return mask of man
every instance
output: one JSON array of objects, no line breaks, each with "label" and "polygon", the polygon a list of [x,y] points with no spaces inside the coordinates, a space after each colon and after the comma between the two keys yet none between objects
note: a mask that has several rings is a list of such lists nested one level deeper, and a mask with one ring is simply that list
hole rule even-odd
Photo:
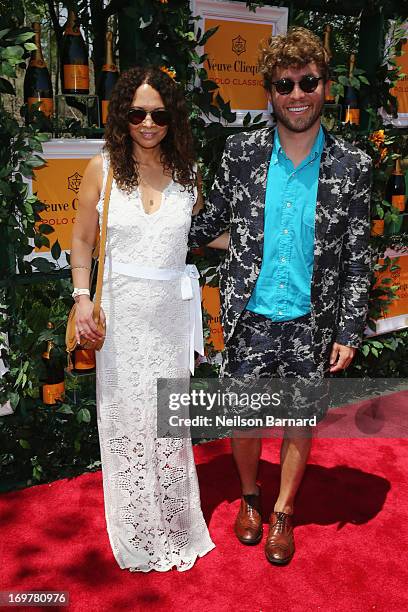
[{"label": "man", "polygon": [[[321,126],[321,116],[328,80],[327,56],[318,38],[306,29],[294,28],[285,35],[274,36],[261,50],[260,66],[268,96],[272,104],[277,126],[228,137],[218,176],[205,210],[192,221],[191,246],[201,246],[226,231],[230,232],[229,248],[220,273],[225,349],[221,376],[251,378],[268,376],[297,377],[318,382],[330,373],[338,372],[349,365],[360,342],[365,322],[370,281],[369,214],[371,162],[365,153],[325,132]],[[292,521],[295,496],[303,476],[311,445],[311,436],[296,428],[287,428],[281,447],[281,486],[271,517],[265,548],[266,557],[273,564],[287,564],[295,551]],[[260,493],[256,480],[261,447],[260,438],[232,438],[232,450],[242,484],[241,506],[235,523],[235,534],[243,544],[257,544],[262,538]]]}]

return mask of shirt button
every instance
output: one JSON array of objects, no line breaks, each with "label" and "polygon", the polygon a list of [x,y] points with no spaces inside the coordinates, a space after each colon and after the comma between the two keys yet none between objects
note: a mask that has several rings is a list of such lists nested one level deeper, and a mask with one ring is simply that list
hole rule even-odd
[{"label": "shirt button", "polygon": [[284,234],[288,234],[288,229],[284,229],[283,232]]},{"label": "shirt button", "polygon": [[285,257],[281,257],[281,261],[283,264],[286,260],[286,258]]},{"label": "shirt button", "polygon": [[282,288],[286,287],[285,286],[284,283],[280,283],[279,287]]},{"label": "shirt button", "polygon": [[290,208],[291,207],[291,203],[289,202],[286,204],[287,208]]},{"label": "shirt button", "polygon": [[278,312],[279,315],[283,315],[283,312],[282,311],[278,311]]}]

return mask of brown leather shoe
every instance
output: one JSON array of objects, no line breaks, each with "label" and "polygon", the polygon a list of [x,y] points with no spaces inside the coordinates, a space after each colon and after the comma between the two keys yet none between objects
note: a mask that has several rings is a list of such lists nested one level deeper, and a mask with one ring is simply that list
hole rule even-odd
[{"label": "brown leather shoe", "polygon": [[272,512],[270,519],[269,530],[265,546],[265,553],[267,558],[272,564],[283,565],[289,562],[292,558],[295,551],[295,548],[291,516],[282,512]]},{"label": "brown leather shoe", "polygon": [[260,494],[254,495],[244,495],[241,499],[241,503],[239,511],[235,521],[234,530],[237,537],[240,542],[247,545],[254,545],[259,543],[262,537],[263,529],[260,505]]}]

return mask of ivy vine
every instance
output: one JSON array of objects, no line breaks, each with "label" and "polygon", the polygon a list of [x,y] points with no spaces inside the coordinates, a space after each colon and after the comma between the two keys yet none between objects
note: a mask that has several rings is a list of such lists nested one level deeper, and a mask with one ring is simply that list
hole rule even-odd
[{"label": "ivy vine", "polygon": [[[3,376],[0,392],[0,406],[9,400],[15,414],[0,418],[0,467],[10,486],[48,480],[99,466],[94,396],[75,388],[75,380],[67,381],[68,394],[65,401],[54,407],[47,407],[40,401],[39,388],[44,373],[41,358],[44,342],[52,339],[57,351],[63,352],[65,321],[71,303],[69,279],[63,277],[57,264],[38,255],[29,261],[35,247],[49,246],[53,228],[41,222],[42,202],[29,193],[27,181],[42,163],[42,145],[48,138],[39,112],[35,122],[29,126],[22,125],[22,117],[14,117],[0,104],[0,240],[8,249],[0,264],[0,343],[1,357],[8,370]],[[117,10],[137,21],[139,26],[135,34],[140,55],[146,63],[158,63],[176,71],[176,78],[186,90],[192,124],[206,189],[210,187],[227,135],[236,131],[234,114],[205,69],[206,55],[198,55],[197,50],[215,31],[204,33],[195,29],[195,20],[187,1],[137,0],[131,4],[123,0],[110,0],[102,16],[105,20]],[[408,156],[408,142],[397,129],[383,123],[376,111],[380,104],[395,112],[395,104],[389,92],[399,73],[389,57],[401,47],[402,35],[397,28],[387,60],[377,71],[374,85],[368,86],[365,74],[357,70],[353,84],[362,91],[370,118],[370,131],[365,133],[339,123],[333,131],[364,149],[372,157],[375,169],[372,202],[373,212],[381,212],[388,222],[397,214],[384,199],[385,185],[396,155]],[[407,347],[408,329],[374,338],[366,338],[347,375],[362,376],[406,376],[408,360]],[[6,96],[16,95],[11,81],[16,75],[16,68],[26,60],[33,47],[31,30],[0,20],[0,91]],[[398,261],[385,257],[382,267],[377,263],[377,272],[387,273],[380,282],[373,278],[370,308],[370,325],[395,298],[397,287],[392,277],[398,270]],[[76,9],[88,39],[93,40],[95,66],[103,64],[101,40],[102,31],[84,3],[72,0],[70,6]],[[210,284],[217,283],[217,269],[221,255],[208,250],[204,257],[192,255]],[[373,239],[372,245],[376,258],[383,257],[387,247],[404,248],[408,246],[408,235],[399,235]],[[337,95],[341,96],[348,80],[346,67],[339,66]],[[252,120],[248,114],[244,121],[244,129],[254,129],[263,125],[260,114]],[[215,375],[217,368],[205,363],[198,372],[204,376]],[[60,253],[60,246],[54,242],[51,253],[56,263]],[[104,2],[92,2],[92,10],[98,12]],[[51,320],[54,324],[54,330],[46,330],[46,323]],[[253,9],[263,3],[246,3]],[[43,0],[47,6],[55,5],[51,0]],[[378,8],[379,3],[373,0],[369,5]]]}]

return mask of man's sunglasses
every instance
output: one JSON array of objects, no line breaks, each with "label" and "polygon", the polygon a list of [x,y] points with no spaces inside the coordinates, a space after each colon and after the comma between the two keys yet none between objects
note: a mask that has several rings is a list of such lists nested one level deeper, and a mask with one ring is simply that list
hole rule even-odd
[{"label": "man's sunglasses", "polygon": [[130,108],[128,112],[128,121],[134,125],[139,125],[146,119],[147,115],[150,115],[151,119],[157,126],[162,127],[169,125],[171,121],[171,115],[169,111],[165,110],[159,110],[147,111],[143,109]]},{"label": "man's sunglasses", "polygon": [[312,93],[317,89],[319,82],[324,77],[316,77],[311,75],[307,75],[302,77],[299,81],[295,81],[289,78],[283,78],[278,80],[272,83],[278,93],[282,95],[286,95],[290,94],[293,90],[297,82],[301,90],[306,93]]}]

